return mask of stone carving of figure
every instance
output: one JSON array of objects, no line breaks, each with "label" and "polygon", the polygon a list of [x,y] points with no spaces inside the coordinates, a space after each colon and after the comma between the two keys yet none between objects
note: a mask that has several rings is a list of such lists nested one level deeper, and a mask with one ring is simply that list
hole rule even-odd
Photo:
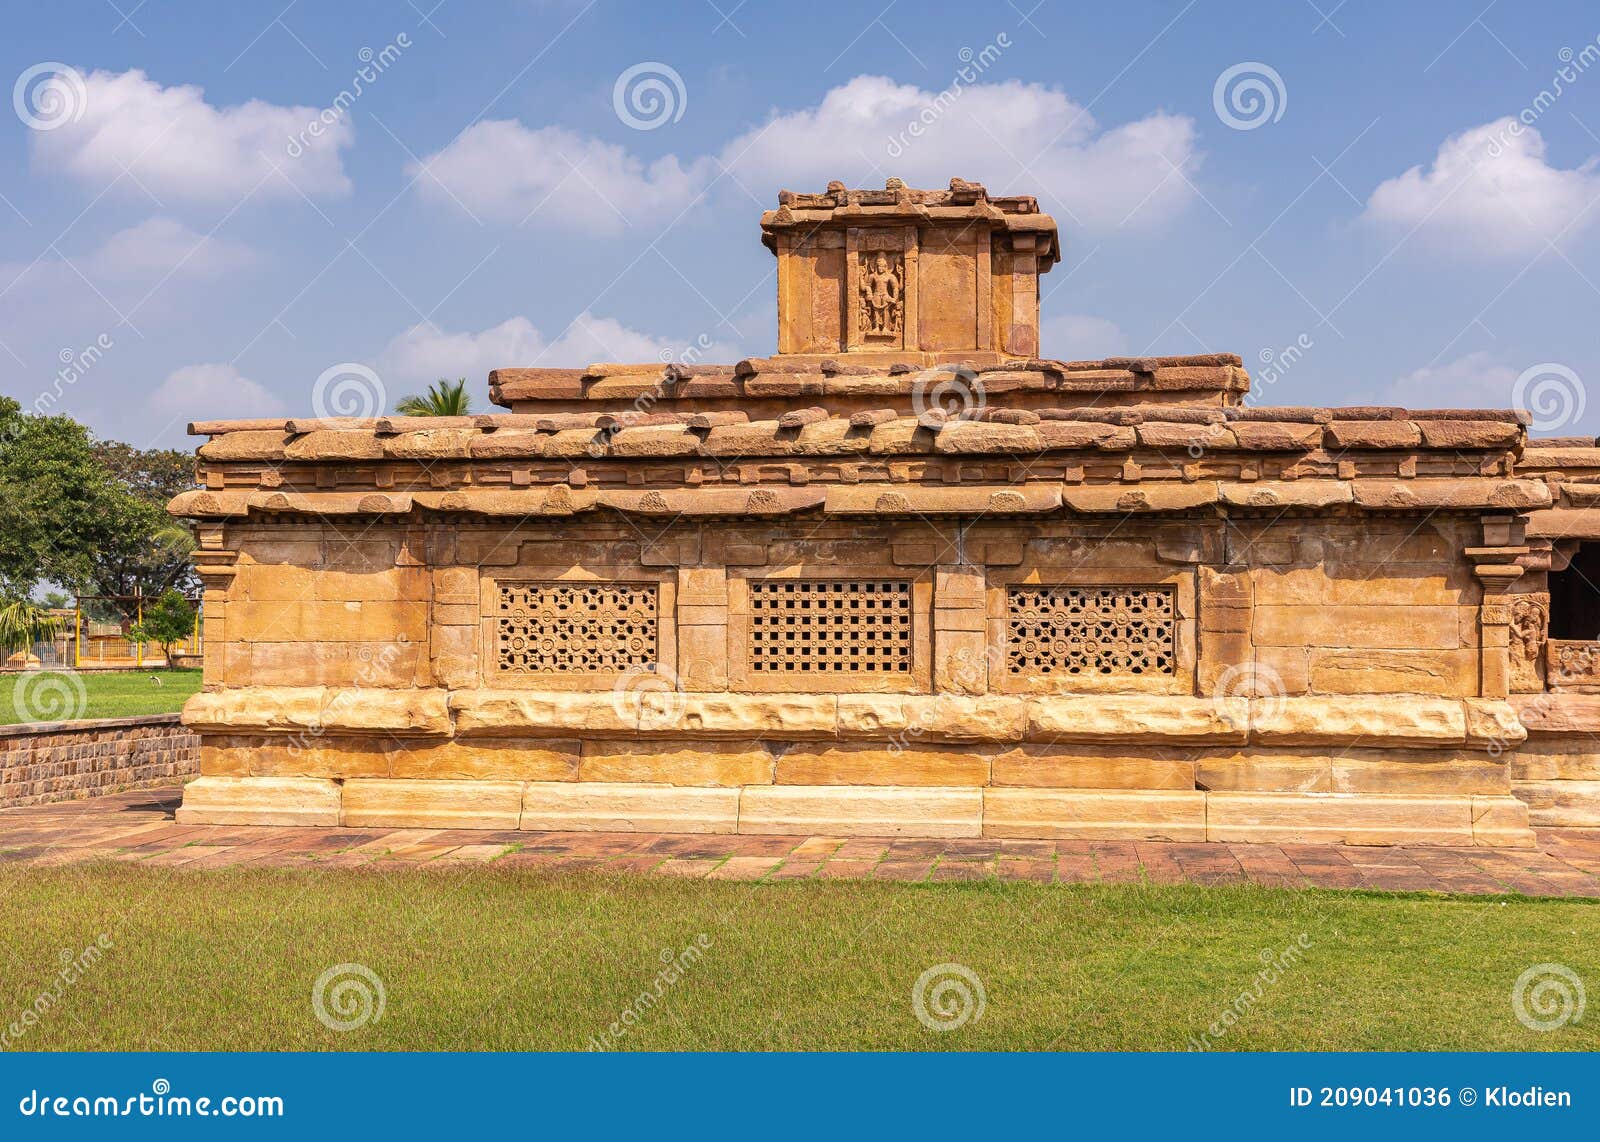
[{"label": "stone carving of figure", "polygon": [[1513,689],[1522,692],[1543,688],[1538,670],[1541,653],[1546,639],[1547,621],[1547,605],[1541,596],[1533,594],[1517,595],[1512,603],[1510,616],[1511,666]]},{"label": "stone carving of figure", "polygon": [[900,318],[902,287],[900,275],[885,253],[879,252],[871,259],[861,280],[863,311],[863,331],[865,335],[893,336],[900,332]]}]

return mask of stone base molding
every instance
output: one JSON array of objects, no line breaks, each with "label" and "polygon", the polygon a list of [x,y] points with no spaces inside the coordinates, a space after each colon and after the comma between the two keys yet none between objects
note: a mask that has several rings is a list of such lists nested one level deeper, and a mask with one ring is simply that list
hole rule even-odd
[{"label": "stone base molding", "polygon": [[306,735],[383,732],[410,737],[565,737],[609,734],[665,739],[673,737],[896,740],[938,743],[1083,742],[1207,745],[1509,746],[1527,737],[1515,710],[1504,699],[1355,695],[1256,698],[1149,695],[971,696],[951,694],[695,693],[670,690],[639,693],[512,690],[397,690],[319,687],[242,687],[194,695],[183,709],[184,724],[205,733],[285,732]]},{"label": "stone base molding", "polygon": [[1040,838],[1533,847],[1527,805],[1510,795],[1420,795],[1325,793],[1238,793],[1192,790],[1128,790],[884,786],[805,786],[687,787],[635,782],[523,782],[233,777],[204,776],[189,785],[177,819],[183,824],[262,824],[367,827],[620,831],[790,835]]}]

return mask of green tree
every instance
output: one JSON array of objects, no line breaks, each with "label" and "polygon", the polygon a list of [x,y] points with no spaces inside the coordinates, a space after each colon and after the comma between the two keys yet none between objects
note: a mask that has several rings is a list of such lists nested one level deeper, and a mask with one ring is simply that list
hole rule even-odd
[{"label": "green tree", "polygon": [[[96,441],[93,447],[96,458],[112,486],[103,501],[97,527],[85,535],[70,577],[60,581],[83,592],[113,596],[158,595],[171,588],[191,591],[196,585],[190,559],[194,540],[188,527],[167,515],[166,504],[177,494],[195,486],[193,455],[179,450],[141,450],[116,441]],[[134,603],[124,602],[118,610],[132,618]]]},{"label": "green tree", "polygon": [[196,611],[190,602],[177,590],[169,590],[144,608],[143,618],[130,629],[130,637],[136,641],[155,643],[161,650],[168,669],[173,667],[171,647],[189,638],[194,630]]},{"label": "green tree", "polygon": [[0,603],[29,599],[36,585],[47,579],[73,587],[84,564],[84,537],[104,528],[103,516],[115,493],[115,483],[95,458],[91,439],[85,428],[66,416],[25,415],[16,401],[0,396]]},{"label": "green tree", "polygon": [[463,377],[451,382],[443,378],[431,385],[425,395],[412,395],[402,398],[395,407],[400,414],[410,416],[465,416],[471,413],[471,402],[466,390],[466,379]]},{"label": "green tree", "polygon": [[[82,595],[158,595],[167,589],[192,585],[190,532],[165,513],[166,500],[193,483],[192,462],[184,453],[170,450],[142,451],[115,442],[96,442],[84,427],[65,415],[43,416],[24,413],[17,401],[0,397],[0,606],[30,598],[39,584],[48,580]],[[132,617],[132,602],[120,607],[125,617]]]}]

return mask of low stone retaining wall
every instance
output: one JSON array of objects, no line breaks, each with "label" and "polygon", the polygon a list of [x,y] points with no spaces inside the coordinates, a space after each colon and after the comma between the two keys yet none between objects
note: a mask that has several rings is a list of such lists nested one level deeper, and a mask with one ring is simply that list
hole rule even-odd
[{"label": "low stone retaining wall", "polygon": [[169,786],[199,772],[199,736],[181,725],[178,713],[124,718],[0,726],[0,808],[59,801],[125,790]]}]

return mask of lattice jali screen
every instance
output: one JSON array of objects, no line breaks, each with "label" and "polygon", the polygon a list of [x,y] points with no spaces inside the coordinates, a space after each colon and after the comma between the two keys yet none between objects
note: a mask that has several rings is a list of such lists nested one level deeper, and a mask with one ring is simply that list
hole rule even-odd
[{"label": "lattice jali screen", "polygon": [[655,663],[658,655],[658,585],[623,583],[502,582],[499,586],[496,620],[496,668],[503,673],[550,674],[616,674]]},{"label": "lattice jali screen", "polygon": [[1069,676],[1170,675],[1175,672],[1176,605],[1173,587],[1112,587],[1012,586],[1007,591],[1006,670],[1013,675]]},{"label": "lattice jali screen", "polygon": [[912,583],[902,580],[776,579],[750,582],[749,668],[759,674],[794,673],[835,674],[846,673],[909,674],[913,668]]}]

